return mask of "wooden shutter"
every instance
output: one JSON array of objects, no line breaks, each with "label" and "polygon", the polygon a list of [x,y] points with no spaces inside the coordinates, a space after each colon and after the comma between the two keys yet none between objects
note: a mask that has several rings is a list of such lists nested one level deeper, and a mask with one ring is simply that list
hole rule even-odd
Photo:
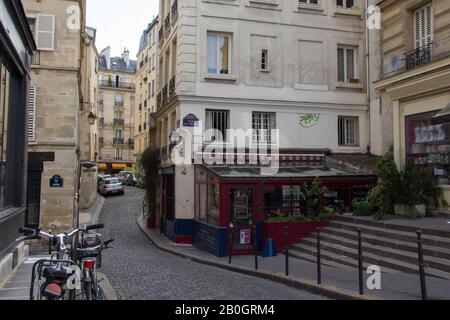
[{"label": "wooden shutter", "polygon": [[36,41],[37,49],[43,51],[54,51],[55,25],[55,15],[39,14],[38,13],[36,23]]},{"label": "wooden shutter", "polygon": [[30,85],[29,89],[28,106],[28,143],[32,143],[36,142],[36,98],[37,90],[35,85]]},{"label": "wooden shutter", "polygon": [[415,25],[415,45],[416,49],[425,46],[429,44],[433,41],[433,26],[432,7],[431,3],[420,8],[416,11],[414,15]]}]

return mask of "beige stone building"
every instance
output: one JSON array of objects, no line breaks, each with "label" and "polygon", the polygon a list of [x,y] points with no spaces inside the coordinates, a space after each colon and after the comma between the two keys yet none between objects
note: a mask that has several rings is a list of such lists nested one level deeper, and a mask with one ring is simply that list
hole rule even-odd
[{"label": "beige stone building", "polygon": [[134,140],[136,87],[135,83],[136,61],[129,58],[129,51],[125,49],[120,57],[111,57],[110,46],[100,52],[99,67],[99,74],[98,78],[99,88],[98,102],[99,106],[99,144],[100,148],[99,159],[99,170],[104,172],[113,173],[117,173],[127,168],[133,167],[135,162],[134,148],[135,146]]},{"label": "beige stone building", "polygon": [[381,44],[383,63],[380,80],[375,83],[381,94],[381,108],[389,111],[392,115],[392,122],[387,124],[386,130],[393,130],[394,155],[397,165],[402,167],[408,160],[429,169],[431,173],[438,177],[443,187],[447,198],[450,199],[450,188],[449,184],[450,166],[449,152],[450,148],[450,83],[450,2],[446,0],[403,0],[399,1],[385,0],[378,1],[382,14],[382,39]]},{"label": "beige stone building", "polygon": [[143,33],[140,40],[139,51],[137,58],[136,87],[136,100],[135,123],[135,154],[138,158],[141,153],[151,144],[149,131],[151,123],[154,122],[151,118],[156,114],[156,100],[157,62],[158,57],[157,54],[157,34],[159,27],[159,16],[151,22]]},{"label": "beige stone building", "polygon": [[[99,152],[98,135],[99,123],[97,118],[99,113],[97,100],[98,90],[98,69],[99,55],[95,44],[96,36],[96,30],[88,27],[85,30],[81,74],[83,102],[80,108],[81,115],[80,128],[80,161],[90,163],[97,164]],[[84,168],[82,165],[81,174],[80,201],[80,209],[85,209],[91,207],[95,202],[97,195],[97,167],[89,168]]]},{"label": "beige stone building", "polygon": [[[235,217],[231,193],[246,194],[246,203],[255,203],[258,185],[263,179],[255,173],[254,187],[227,189],[223,179],[233,177],[242,184],[253,174],[236,167],[230,166],[209,176],[201,173],[198,165],[174,165],[170,159],[177,140],[174,130],[188,131],[196,142],[192,144],[182,142],[177,146],[184,156],[201,160],[206,154],[206,146],[216,154],[236,141],[227,133],[231,130],[252,130],[251,137],[245,137],[246,152],[259,146],[279,147],[279,159],[323,159],[324,154],[366,156],[370,148],[370,121],[366,21],[366,1],[359,0],[341,1],[278,0],[268,1],[246,0],[226,1],[222,0],[196,1],[160,0],[160,28],[158,34],[158,50],[157,141],[160,148],[161,170],[161,185],[159,213],[163,216],[165,233],[176,242],[189,242],[193,234],[192,226],[200,220],[228,228]],[[352,186],[336,186],[331,192],[351,208]],[[246,222],[252,226],[258,218],[258,210],[253,210]],[[233,148],[227,155],[234,161],[239,156]],[[271,130],[279,130],[279,136]]]},{"label": "beige stone building", "polygon": [[[87,106],[85,98],[92,99],[92,91],[82,81],[83,73],[81,63],[86,52],[84,47],[90,37],[85,34],[85,1],[39,0],[25,0],[24,5],[37,45],[37,51],[32,62],[29,113],[29,157],[28,180],[28,209],[26,225],[62,230],[69,229],[77,222],[77,201],[80,160],[86,157],[85,141],[82,146],[83,130],[88,130],[82,122],[86,120],[83,115]],[[86,205],[93,200],[88,199]]]}]

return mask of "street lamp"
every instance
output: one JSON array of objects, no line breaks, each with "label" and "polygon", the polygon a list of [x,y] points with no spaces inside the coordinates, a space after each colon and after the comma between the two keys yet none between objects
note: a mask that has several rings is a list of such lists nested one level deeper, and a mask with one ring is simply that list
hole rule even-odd
[{"label": "street lamp", "polygon": [[97,118],[97,116],[91,111],[88,116],[87,118],[90,125],[92,126],[94,125]]},{"label": "street lamp", "polygon": [[173,130],[169,137],[169,142],[170,140],[171,145],[175,145],[179,143],[180,141],[181,135],[180,137],[179,131],[178,133],[175,129],[174,132]]}]

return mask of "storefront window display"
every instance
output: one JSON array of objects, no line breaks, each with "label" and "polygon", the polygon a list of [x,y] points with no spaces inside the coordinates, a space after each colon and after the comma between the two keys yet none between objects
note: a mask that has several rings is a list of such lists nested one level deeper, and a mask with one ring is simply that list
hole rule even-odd
[{"label": "storefront window display", "polygon": [[306,212],[306,203],[304,203],[300,185],[264,185],[264,201],[266,217],[270,217],[282,214],[286,216],[295,216]]},{"label": "storefront window display", "polygon": [[434,111],[406,117],[405,121],[406,127],[406,160],[423,167],[429,169],[429,173],[439,178],[440,185],[449,185],[450,148],[450,123],[441,123],[437,124],[433,117],[438,111]]},{"label": "storefront window display", "polygon": [[195,206],[195,215],[196,219],[202,221],[218,226],[220,225],[220,207],[219,203],[220,195],[220,188],[219,179],[209,173],[201,167],[196,167],[196,178],[195,193],[196,197]]}]

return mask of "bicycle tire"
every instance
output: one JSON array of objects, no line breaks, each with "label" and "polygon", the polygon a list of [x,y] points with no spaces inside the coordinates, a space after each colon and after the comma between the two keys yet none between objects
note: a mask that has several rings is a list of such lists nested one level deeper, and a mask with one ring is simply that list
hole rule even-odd
[{"label": "bicycle tire", "polygon": [[83,286],[85,300],[89,301],[92,300],[92,292],[91,283],[89,282],[85,282]]}]

